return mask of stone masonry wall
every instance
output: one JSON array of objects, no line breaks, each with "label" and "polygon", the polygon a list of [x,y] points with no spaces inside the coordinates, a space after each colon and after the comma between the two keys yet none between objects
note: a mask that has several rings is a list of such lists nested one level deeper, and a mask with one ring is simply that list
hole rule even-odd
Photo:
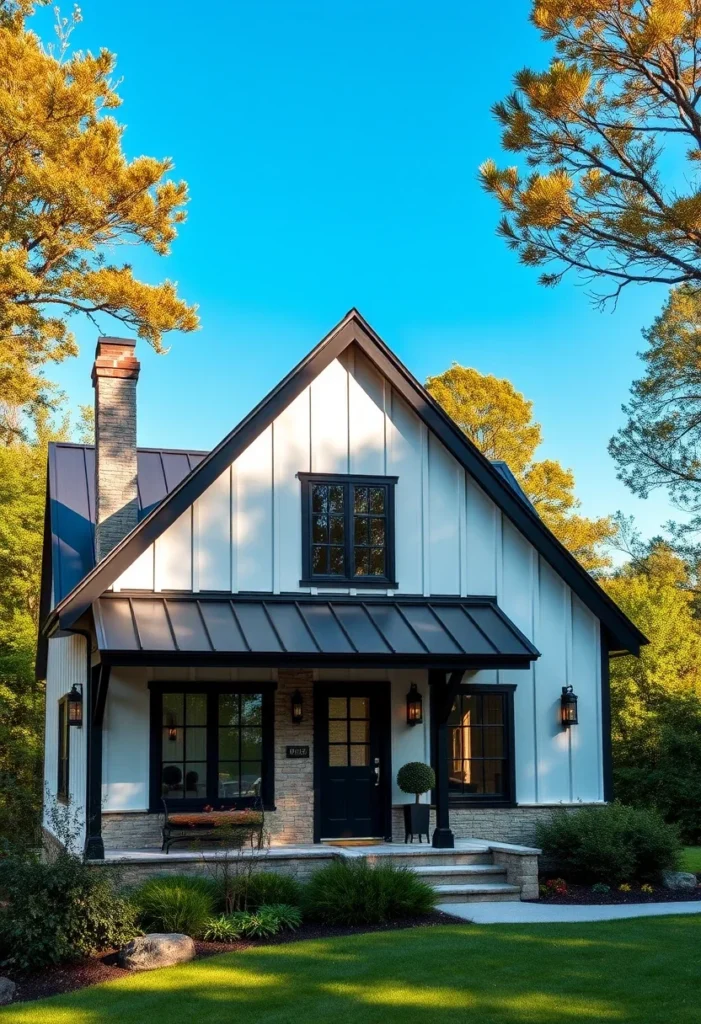
[{"label": "stone masonry wall", "polygon": [[[450,825],[456,839],[478,839],[529,846],[537,846],[536,835],[536,823],[548,819],[558,810],[576,811],[585,804],[563,807],[550,805],[542,806],[519,806],[511,808],[455,808],[450,810]],[[392,832],[394,842],[404,842],[404,820],[402,807],[395,807],[393,811]],[[435,826],[435,815],[432,808],[429,834],[430,838]]]}]

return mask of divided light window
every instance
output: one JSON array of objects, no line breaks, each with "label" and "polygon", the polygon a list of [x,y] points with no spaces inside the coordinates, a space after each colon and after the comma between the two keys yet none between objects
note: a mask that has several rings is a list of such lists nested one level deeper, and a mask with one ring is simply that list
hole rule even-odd
[{"label": "divided light window", "polygon": [[162,797],[195,808],[207,805],[230,808],[252,806],[261,798],[266,806],[271,800],[272,770],[272,692],[239,692],[207,686],[171,690],[164,684],[152,693],[152,723],[151,802],[155,810]]},{"label": "divided light window", "polygon": [[57,798],[63,802],[69,801],[69,772],[70,750],[70,732],[68,716],[68,697],[62,697],[58,703],[58,741]]},{"label": "divided light window", "polygon": [[512,798],[513,749],[511,724],[513,692],[486,687],[481,690],[464,690],[457,695],[448,720],[449,736],[449,790],[451,803],[482,802],[509,802]]},{"label": "divided light window", "polygon": [[356,585],[396,586],[394,578],[394,488],[397,477],[327,476],[316,474],[299,474],[302,484],[304,578],[300,581],[304,585],[317,585],[321,582],[351,582]]}]

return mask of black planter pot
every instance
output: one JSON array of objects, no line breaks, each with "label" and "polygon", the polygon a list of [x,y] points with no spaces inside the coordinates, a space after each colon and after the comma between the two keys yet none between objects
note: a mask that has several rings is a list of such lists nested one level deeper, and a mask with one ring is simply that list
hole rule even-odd
[{"label": "black planter pot", "polygon": [[405,843],[412,842],[414,835],[419,835],[419,842],[422,842],[422,836],[425,835],[428,843],[429,839],[428,833],[429,831],[429,818],[430,808],[428,804],[411,803],[413,804],[404,804]]}]

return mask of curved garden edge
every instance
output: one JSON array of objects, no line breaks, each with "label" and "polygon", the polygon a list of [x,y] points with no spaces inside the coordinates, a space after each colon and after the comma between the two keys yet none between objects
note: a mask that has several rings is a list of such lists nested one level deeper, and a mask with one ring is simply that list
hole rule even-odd
[{"label": "curved garden edge", "polygon": [[[3,972],[17,983],[17,989],[12,1005],[70,992],[86,987],[121,978],[132,976],[133,972],[117,966],[117,951],[113,950],[81,961],[46,968],[32,975],[14,975],[8,971]],[[291,943],[317,939],[342,937],[377,932],[410,929],[418,927],[464,924],[464,920],[448,912],[436,911],[431,914],[417,918],[409,918],[376,925],[336,927],[311,924],[304,924],[294,932],[282,932],[266,939],[244,940],[230,943],[195,941],[196,951],[195,961],[223,953],[238,952],[248,948]]]}]

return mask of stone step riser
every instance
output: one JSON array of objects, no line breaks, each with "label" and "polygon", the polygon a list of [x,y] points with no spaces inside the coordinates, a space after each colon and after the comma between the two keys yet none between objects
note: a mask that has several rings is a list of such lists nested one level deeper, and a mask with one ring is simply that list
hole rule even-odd
[{"label": "stone step riser", "polygon": [[392,854],[391,858],[384,856],[375,856],[369,855],[367,859],[369,863],[381,863],[391,861],[393,865],[410,867],[427,866],[437,866],[444,864],[452,866],[457,865],[484,865],[493,863],[493,859],[490,853],[462,853],[449,850],[444,853],[408,854]]},{"label": "stone step riser", "polygon": [[520,901],[520,892],[515,893],[475,894],[439,894],[438,904],[460,904],[482,902],[507,902]]},{"label": "stone step riser", "polygon": [[422,875],[419,870],[415,873],[424,881],[433,886],[447,884],[445,885],[482,884],[494,884],[492,883],[504,884],[507,880],[505,871],[496,873],[478,872],[480,873],[466,872],[459,872],[433,873],[430,875]]}]

